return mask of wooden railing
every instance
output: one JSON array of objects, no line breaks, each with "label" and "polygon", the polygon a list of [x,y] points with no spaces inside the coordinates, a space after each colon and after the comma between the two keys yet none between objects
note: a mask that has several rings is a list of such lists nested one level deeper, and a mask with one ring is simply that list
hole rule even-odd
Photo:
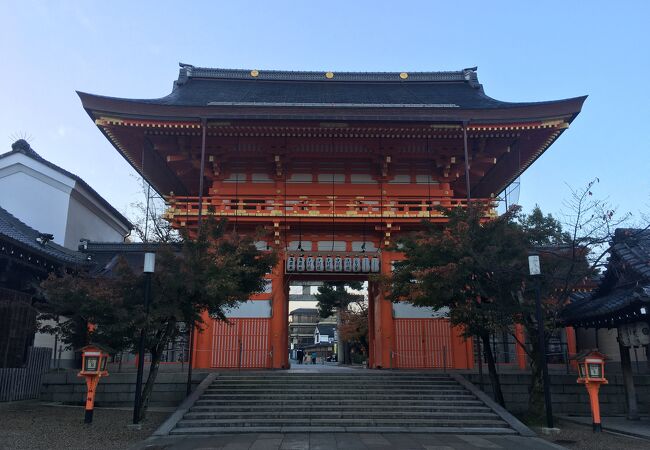
[{"label": "wooden railing", "polygon": [[[274,197],[249,195],[217,195],[203,198],[203,214],[213,214],[219,216],[237,216],[241,217],[252,216],[341,217],[353,218],[389,217],[414,218],[441,217],[445,215],[438,208],[466,207],[468,200],[448,197],[410,197],[406,196],[392,197],[338,195],[285,196]],[[167,218],[198,215],[198,197],[173,196],[166,199],[170,207],[167,213]],[[493,206],[488,200],[487,206]]]}]

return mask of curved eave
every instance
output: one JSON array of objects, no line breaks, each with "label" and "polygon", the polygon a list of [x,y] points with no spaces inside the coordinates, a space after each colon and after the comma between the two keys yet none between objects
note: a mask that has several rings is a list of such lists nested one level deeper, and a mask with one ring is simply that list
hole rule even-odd
[{"label": "curved eave", "polygon": [[563,100],[535,103],[504,103],[502,107],[479,109],[452,107],[440,107],[421,105],[350,105],[328,104],[321,106],[308,106],[273,104],[256,105],[231,103],[222,105],[188,106],[163,104],[146,101],[100,96],[81,92],[77,92],[85,109],[94,120],[98,115],[105,114],[131,118],[154,118],[162,120],[200,120],[200,118],[239,119],[323,120],[417,122],[417,121],[491,123],[544,120],[562,117],[571,122],[580,111],[587,96],[577,97]]}]

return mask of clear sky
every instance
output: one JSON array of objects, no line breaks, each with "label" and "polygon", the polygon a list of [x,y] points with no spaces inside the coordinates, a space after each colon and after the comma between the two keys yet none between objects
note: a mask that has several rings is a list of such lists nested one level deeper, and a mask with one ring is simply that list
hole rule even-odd
[{"label": "clear sky", "polygon": [[608,198],[623,211],[650,211],[650,93],[650,1],[465,1],[461,2],[439,1],[226,1],[16,1],[0,0],[0,79],[2,90],[0,113],[0,153],[8,151],[15,138],[27,137],[36,151],[49,160],[80,176],[122,212],[137,198],[139,188],[132,169],[110,145],[82,108],[75,90],[111,96],[137,98],[157,98],[169,93],[178,74],[178,61],[207,67],[340,71],[419,71],[456,70],[477,65],[479,78],[487,94],[502,101],[542,101],[589,95],[581,114],[552,147],[523,175],[520,202],[527,210],[538,203],[544,211],[558,214],[569,191],[567,184],[579,188],[597,176],[601,181],[594,193]]}]

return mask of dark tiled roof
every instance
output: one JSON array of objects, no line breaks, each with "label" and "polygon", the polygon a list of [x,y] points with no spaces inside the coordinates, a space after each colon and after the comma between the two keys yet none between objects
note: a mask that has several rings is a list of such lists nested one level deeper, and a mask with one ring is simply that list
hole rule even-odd
[{"label": "dark tiled roof", "polygon": [[336,329],[336,325],[334,324],[326,324],[319,323],[316,327],[321,335],[326,335],[332,337],[334,336],[334,332]]},{"label": "dark tiled roof", "polygon": [[414,72],[406,74],[395,72],[335,72],[329,79],[324,72],[278,71],[259,71],[257,76],[252,76],[253,71],[247,70],[204,68],[181,64],[179,76],[170,95],[156,99],[122,99],[136,103],[173,106],[278,106],[317,107],[329,106],[344,107],[402,107],[472,109],[495,109],[549,103],[554,102],[522,103],[502,102],[487,96],[477,78],[476,68],[444,72]]},{"label": "dark tiled roof", "polygon": [[[620,321],[616,317],[621,314],[628,314],[632,309],[637,309],[641,306],[650,304],[650,284],[645,286],[625,289],[614,289],[607,295],[593,299],[589,296],[574,301],[565,307],[561,316],[564,322],[581,326],[587,326],[592,322],[601,322],[610,318],[616,322]],[[621,319],[623,322],[628,320]]]},{"label": "dark tiled roof", "polygon": [[[592,323],[598,322],[602,325],[608,323],[623,322],[627,320],[623,315],[633,312],[641,306],[650,303],[650,230],[632,229],[617,229],[613,237],[608,268],[598,289],[593,294],[573,295],[570,303],[562,310],[561,319],[567,324],[576,324],[582,326]],[[624,275],[622,282],[618,282],[620,275]]]},{"label": "dark tiled roof", "polygon": [[54,164],[43,158],[36,152],[32,148],[25,140],[20,139],[12,144],[12,150],[1,155],[0,154],[0,159],[9,156],[13,154],[20,153],[31,158],[64,175],[76,181],[98,201],[103,206],[110,212],[125,226],[130,230],[133,228],[132,223],[125,217],[80,177]]},{"label": "dark tiled roof", "polygon": [[167,244],[155,243],[119,243],[87,242],[79,246],[80,251],[84,253],[94,265],[93,275],[111,276],[120,258],[124,258],[135,273],[141,273],[143,269],[144,259],[144,254],[148,252],[155,252]]},{"label": "dark tiled roof", "polygon": [[0,207],[0,239],[18,246],[43,257],[52,260],[60,264],[69,265],[83,264],[86,260],[85,255],[68,249],[51,241],[44,244],[39,243],[37,240],[42,233],[30,227]]},{"label": "dark tiled roof", "polygon": [[625,266],[625,270],[629,270],[642,279],[642,280],[650,282],[650,230],[632,229],[617,229],[615,233],[612,252]]},{"label": "dark tiled roof", "polygon": [[299,308],[290,312],[290,315],[296,314],[309,315],[318,315],[318,309],[310,308]]}]

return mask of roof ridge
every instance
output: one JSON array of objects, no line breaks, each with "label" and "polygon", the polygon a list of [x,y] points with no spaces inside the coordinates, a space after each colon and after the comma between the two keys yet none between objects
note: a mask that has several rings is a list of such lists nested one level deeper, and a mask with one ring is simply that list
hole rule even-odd
[{"label": "roof ridge", "polygon": [[466,82],[473,87],[480,87],[477,76],[477,66],[455,71],[446,71],[382,72],[327,71],[266,70],[258,70],[199,67],[190,64],[180,63],[179,77],[176,84],[181,85],[191,78],[267,80],[280,81],[318,81],[325,82],[348,81],[369,82],[367,81],[390,82],[424,81],[431,82]]}]

